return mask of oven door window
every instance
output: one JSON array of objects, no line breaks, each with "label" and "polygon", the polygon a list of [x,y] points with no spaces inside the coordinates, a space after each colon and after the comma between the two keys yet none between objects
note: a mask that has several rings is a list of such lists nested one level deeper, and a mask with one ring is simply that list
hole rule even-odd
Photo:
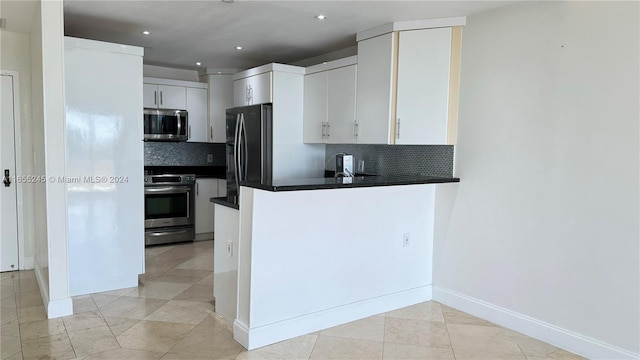
[{"label": "oven door window", "polygon": [[188,205],[187,194],[183,193],[178,194],[146,194],[145,199],[145,218],[148,219],[175,218],[184,218],[188,217]]}]

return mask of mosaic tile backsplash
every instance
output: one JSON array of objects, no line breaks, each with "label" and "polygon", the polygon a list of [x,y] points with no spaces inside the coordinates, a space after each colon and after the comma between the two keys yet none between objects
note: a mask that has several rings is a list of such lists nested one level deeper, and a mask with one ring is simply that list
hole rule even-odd
[{"label": "mosaic tile backsplash", "polygon": [[[326,146],[325,159],[327,163],[326,170],[335,170],[335,155],[339,153],[345,153],[354,155],[354,165],[356,172],[361,173],[380,175],[397,175],[402,174],[453,177],[454,145],[357,145],[330,144]],[[360,163],[364,159],[364,172],[360,167]]]},{"label": "mosaic tile backsplash", "polygon": [[[200,143],[178,142],[156,142],[148,141],[144,143],[144,166],[226,166],[225,153],[225,144],[219,143]],[[213,161],[208,163],[207,159],[210,153],[213,157]]]}]

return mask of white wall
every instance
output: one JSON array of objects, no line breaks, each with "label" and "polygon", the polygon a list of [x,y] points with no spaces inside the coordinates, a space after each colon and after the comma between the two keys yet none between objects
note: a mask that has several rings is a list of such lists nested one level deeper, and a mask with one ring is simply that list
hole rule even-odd
[{"label": "white wall", "polygon": [[[21,136],[20,140],[21,164],[22,170],[20,175],[35,175],[33,167],[33,147],[31,130],[33,126],[31,95],[31,35],[3,30],[0,33],[1,54],[0,59],[0,69],[18,71],[20,83],[20,117],[19,121]],[[34,184],[21,184],[22,190],[22,196],[23,222],[20,227],[24,237],[24,255],[27,260],[19,265],[22,270],[27,262],[27,268],[33,268],[35,226],[34,217]]]},{"label": "white wall", "polygon": [[[477,313],[499,306],[490,321],[506,320],[509,311],[530,317],[521,324],[520,331],[537,321],[559,327],[547,334],[546,340],[593,358],[632,356],[640,353],[639,238],[639,7],[637,2],[536,2],[519,4],[468,17],[463,33],[459,134],[456,150],[456,175],[462,179],[459,185],[443,187],[438,191],[434,276],[434,286],[451,292],[449,298]],[[479,305],[476,300],[487,302],[490,306]]]},{"label": "white wall", "polygon": [[[61,0],[48,0],[41,3],[42,39],[43,99],[45,164],[46,175],[56,177],[65,175],[65,117],[64,82],[63,5]],[[66,193],[66,187],[64,183],[47,181],[46,186],[46,211],[49,275],[49,302],[44,301],[49,318],[68,315],[72,314],[72,303],[69,294],[68,256],[67,229],[67,212],[62,210],[67,208]]]},{"label": "white wall", "polygon": [[159,66],[151,65],[143,65],[143,77],[154,77],[158,78],[179,80],[192,81],[196,82],[200,81],[199,76],[197,70],[179,69]]},{"label": "white wall", "polygon": [[[43,88],[42,32],[41,13],[41,2],[38,3],[31,31],[31,70],[32,78],[31,91],[33,124],[31,131],[33,142],[33,166],[34,174],[42,175],[46,173],[45,168],[44,127]],[[34,232],[35,257],[34,266],[43,297],[48,298],[49,291],[47,226],[46,217],[46,184],[37,182],[34,186],[34,221],[35,225]]]}]

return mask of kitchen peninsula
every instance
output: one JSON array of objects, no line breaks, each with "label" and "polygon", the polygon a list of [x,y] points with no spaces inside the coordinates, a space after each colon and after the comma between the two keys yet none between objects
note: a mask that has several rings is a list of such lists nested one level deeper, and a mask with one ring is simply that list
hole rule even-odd
[{"label": "kitchen peninsula", "polygon": [[[436,184],[458,182],[458,178],[416,176],[380,176],[345,178],[319,178],[275,181],[265,184],[241,183],[239,209],[228,208],[223,199],[211,199],[216,205],[216,234],[225,234],[237,223],[237,234],[216,238],[214,280],[214,295],[216,299],[216,311],[229,311],[224,318],[233,323],[235,339],[249,350],[347,322],[431,299],[433,235]],[[226,211],[236,215],[237,222],[217,221]],[[229,286],[237,278],[237,287]],[[215,293],[222,290],[228,293]]]}]

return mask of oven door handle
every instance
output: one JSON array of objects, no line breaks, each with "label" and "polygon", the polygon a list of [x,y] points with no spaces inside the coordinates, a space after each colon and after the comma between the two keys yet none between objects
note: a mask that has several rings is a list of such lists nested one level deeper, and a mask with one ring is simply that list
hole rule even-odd
[{"label": "oven door handle", "polygon": [[176,235],[185,233],[191,230],[186,229],[188,230],[169,231],[160,232],[158,231],[150,231],[146,232],[146,235],[149,236],[154,236],[154,237],[170,235]]},{"label": "oven door handle", "polygon": [[178,187],[146,187],[144,190],[145,194],[164,194],[183,193],[187,193],[191,190],[190,187],[185,186],[182,186]]}]

